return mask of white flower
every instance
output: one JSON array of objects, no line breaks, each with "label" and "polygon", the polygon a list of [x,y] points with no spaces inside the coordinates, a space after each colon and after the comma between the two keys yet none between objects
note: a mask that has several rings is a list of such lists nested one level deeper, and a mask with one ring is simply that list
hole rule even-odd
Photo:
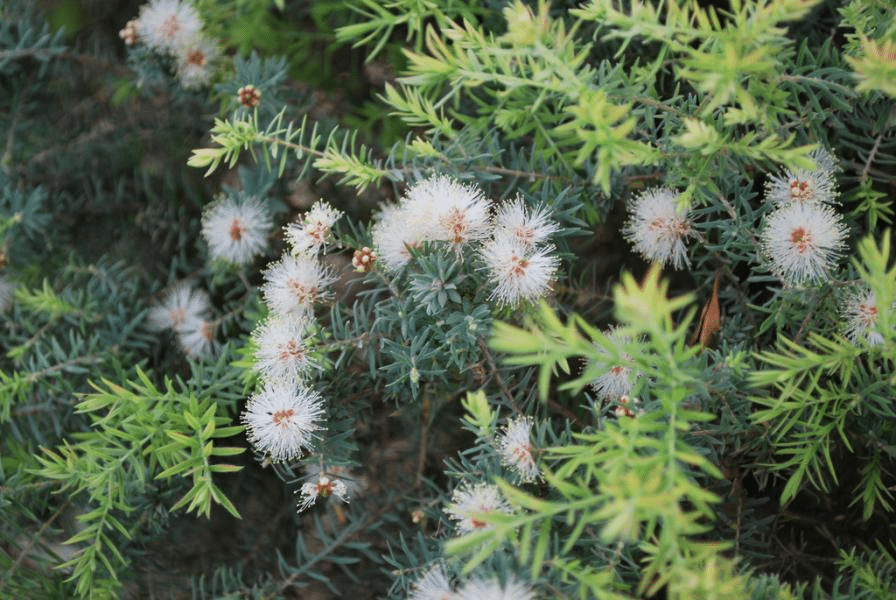
[{"label": "white flower", "polygon": [[344,490],[345,501],[347,502],[349,497],[354,496],[363,490],[368,485],[365,477],[361,476],[357,476],[350,472],[348,467],[341,465],[326,465],[323,469],[319,462],[306,464],[305,470],[309,477],[324,475],[331,479],[339,481],[341,489]]},{"label": "white flower", "polygon": [[810,154],[817,165],[816,169],[810,171],[804,169],[786,170],[780,175],[770,176],[766,184],[766,201],[781,205],[797,202],[834,203],[838,194],[834,175],[838,168],[835,157],[824,149],[819,149]]},{"label": "white flower", "polygon": [[241,203],[231,198],[222,198],[207,206],[202,217],[202,233],[208,245],[211,256],[236,264],[245,264],[251,261],[254,256],[263,252],[267,242],[267,235],[271,225],[271,217],[265,205],[259,199],[251,198]]},{"label": "white flower", "polygon": [[499,207],[495,220],[495,229],[501,233],[495,235],[507,235],[514,238],[523,248],[530,248],[549,241],[550,236],[559,230],[558,224],[551,219],[549,210],[545,205],[529,211],[520,195],[514,200],[506,203]]},{"label": "white flower", "polygon": [[15,288],[16,290],[16,284],[8,280],[4,277],[0,276],[0,313],[5,312],[10,309],[13,303]]},{"label": "white flower", "polygon": [[445,509],[450,518],[456,522],[456,527],[461,533],[465,533],[489,527],[487,523],[479,519],[478,513],[495,513],[512,514],[512,510],[501,494],[498,487],[492,484],[480,483],[475,485],[460,487],[455,490],[452,496],[452,503]]},{"label": "white flower", "polygon": [[381,208],[371,232],[376,250],[377,259],[382,263],[387,270],[396,271],[405,265],[411,258],[408,248],[418,248],[424,240],[425,234],[425,221],[412,214],[412,210],[398,205],[388,205]]},{"label": "white flower", "polygon": [[605,333],[607,339],[612,345],[620,350],[620,360],[613,359],[609,351],[601,345],[593,344],[597,356],[591,357],[591,363],[599,368],[603,373],[590,382],[591,387],[600,398],[606,400],[616,400],[621,397],[630,394],[635,380],[640,376],[640,372],[634,372],[630,363],[632,358],[621,351],[622,346],[630,342],[632,338],[620,334],[615,328]]},{"label": "white flower", "polygon": [[161,330],[169,328],[177,329],[189,322],[205,319],[209,314],[211,307],[209,296],[205,291],[194,288],[184,282],[171,289],[160,303],[150,308],[148,315],[148,326],[155,330]]},{"label": "white flower", "polygon": [[633,244],[635,250],[647,260],[671,265],[678,270],[684,265],[689,265],[684,239],[693,234],[687,208],[679,206],[679,194],[668,188],[654,188],[645,191],[633,199],[629,207],[630,218],[623,231],[624,236]]},{"label": "white flower", "polygon": [[266,303],[273,313],[283,316],[289,315],[302,316],[310,313],[313,304],[328,295],[326,287],[336,280],[334,276],[314,258],[302,255],[298,256],[287,255],[268,269],[264,274],[265,282],[262,289]]},{"label": "white flower", "polygon": [[822,279],[839,258],[845,246],[844,242],[847,231],[840,215],[829,206],[815,203],[796,202],[781,206],[766,218],[766,223],[761,235],[763,251],[770,263],[771,270],[791,285],[795,285]]},{"label": "white flower", "polygon": [[324,411],[319,393],[307,387],[278,383],[272,383],[267,385],[258,393],[251,397],[242,416],[242,420],[247,429],[247,437],[258,452],[269,455],[274,462],[290,460],[298,457],[311,446],[312,440],[315,436],[314,432],[323,428],[320,424]]},{"label": "white flower", "polygon": [[502,434],[498,440],[498,448],[503,464],[515,470],[521,482],[531,482],[539,478],[541,474],[532,453],[532,444],[530,438],[532,423],[531,417],[517,417],[508,422]]},{"label": "white flower", "polygon": [[198,13],[189,3],[178,0],[152,0],[147,4],[142,6],[136,24],[136,29],[140,39],[150,48],[162,53],[174,54],[177,48],[187,40],[194,38],[200,31],[203,25]]},{"label": "white flower", "polygon": [[333,226],[343,213],[322,200],[315,203],[299,222],[290,224],[285,228],[286,238],[291,245],[293,254],[316,254],[321,250],[329,236]]},{"label": "white flower", "polygon": [[194,36],[179,43],[174,51],[177,61],[177,74],[182,87],[189,89],[197,89],[208,84],[212,75],[212,67],[220,52],[216,43],[210,39],[202,36]]},{"label": "white flower", "polygon": [[503,587],[497,579],[474,578],[467,582],[457,593],[456,600],[534,600],[535,596],[534,591],[524,584],[516,581],[512,576]]},{"label": "white flower", "polygon": [[212,357],[218,352],[219,345],[215,337],[215,323],[206,319],[197,317],[186,318],[183,323],[178,324],[175,328],[179,344],[187,355],[194,358]]},{"label": "white flower", "polygon": [[332,496],[343,502],[348,502],[348,490],[344,481],[332,478],[326,475],[320,474],[315,480],[304,483],[299,490],[301,497],[298,507],[298,511],[301,512],[305,510],[315,503],[318,497],[322,497],[326,498]]},{"label": "white flower", "polygon": [[547,247],[528,249],[518,244],[514,238],[500,235],[483,246],[481,256],[489,273],[494,289],[489,298],[502,305],[516,306],[520,301],[533,301],[549,292],[560,260],[552,254],[553,248]]},{"label": "white flower", "polygon": [[256,347],[254,369],[269,381],[283,380],[289,382],[295,382],[305,376],[311,368],[315,367],[309,356],[310,343],[306,336],[311,322],[305,317],[288,315],[283,317],[273,316],[256,329],[252,336]]},{"label": "white flower", "polygon": [[413,217],[422,222],[425,240],[430,241],[448,241],[457,248],[466,243],[486,238],[490,227],[489,214],[489,202],[484,196],[482,191],[471,185],[465,185],[446,176],[436,176],[419,182],[409,189],[404,202]]},{"label": "white flower", "polygon": [[[876,300],[876,294],[868,289],[850,294],[843,305],[841,315],[845,325],[845,336],[854,344],[858,344],[860,340],[865,340],[871,346],[882,344],[884,339],[880,332],[874,329],[878,319],[879,309]],[[892,308],[896,309],[896,302]]]},{"label": "white flower", "polygon": [[414,582],[411,592],[408,597],[408,600],[457,600],[456,596],[453,592],[448,578],[442,564],[436,564],[425,572],[421,577]]}]

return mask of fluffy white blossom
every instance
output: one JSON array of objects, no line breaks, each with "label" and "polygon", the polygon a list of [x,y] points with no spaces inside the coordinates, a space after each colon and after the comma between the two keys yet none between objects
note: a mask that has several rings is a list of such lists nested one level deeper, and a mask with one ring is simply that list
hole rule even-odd
[{"label": "fluffy white blossom", "polygon": [[684,240],[693,234],[687,208],[680,206],[678,193],[668,188],[653,188],[645,191],[633,199],[629,206],[629,220],[623,230],[623,234],[633,245],[635,250],[647,260],[671,265],[677,270],[689,264]]},{"label": "fluffy white blossom", "polygon": [[255,330],[252,335],[255,346],[255,362],[254,367],[266,380],[295,382],[302,378],[315,366],[309,355],[310,345],[307,336],[311,320],[301,316],[288,315],[270,317]]},{"label": "fluffy white blossom", "polygon": [[251,261],[253,257],[263,252],[267,243],[267,236],[271,226],[271,216],[267,208],[260,200],[253,198],[240,202],[226,197],[215,201],[205,208],[202,219],[202,233],[208,245],[212,257],[236,264],[245,264]]},{"label": "fluffy white blossom", "polygon": [[589,383],[599,398],[606,400],[616,400],[631,393],[634,382],[640,376],[640,372],[634,371],[631,364],[631,357],[621,351],[622,347],[631,341],[630,337],[622,335],[616,329],[612,329],[606,333],[606,338],[614,346],[619,349],[620,359],[614,359],[609,351],[601,345],[594,344],[595,353],[590,362],[603,372]]},{"label": "fluffy white blossom", "polygon": [[430,568],[418,579],[414,582],[407,600],[457,600],[456,596],[452,590],[450,582],[445,572],[443,564],[437,564]]},{"label": "fluffy white blossom", "polygon": [[518,417],[509,421],[497,441],[498,450],[503,464],[516,471],[521,482],[532,482],[540,477],[541,473],[532,452],[531,433],[532,421],[531,417]]},{"label": "fluffy white blossom", "polygon": [[425,242],[445,241],[451,243],[457,250],[466,244],[484,239],[488,236],[491,226],[489,215],[489,203],[480,190],[471,185],[466,185],[444,176],[437,176],[415,183],[398,203],[383,207],[377,217],[372,233],[377,257],[388,270],[396,271],[410,260],[409,248],[418,248]]},{"label": "fluffy white blossom", "polygon": [[396,204],[383,206],[377,216],[371,232],[378,260],[387,270],[396,271],[402,268],[411,258],[409,248],[416,248],[420,247],[425,238],[425,220],[414,215],[412,209]]},{"label": "fluffy white blossom", "polygon": [[795,202],[779,207],[767,217],[761,236],[763,252],[769,262],[771,270],[791,285],[797,285],[826,278],[829,269],[835,265],[845,247],[846,227],[838,213],[831,206],[815,203]]},{"label": "fluffy white blossom", "polygon": [[314,258],[305,255],[293,256],[286,255],[264,273],[264,282],[262,289],[265,301],[272,312],[281,316],[302,316],[311,312],[313,304],[328,295],[327,287],[335,280],[335,276]]},{"label": "fluffy white blossom", "polygon": [[136,30],[140,40],[150,48],[159,52],[168,54],[175,55],[178,48],[199,34],[203,25],[198,13],[190,3],[178,0],[151,0],[148,4],[142,5],[136,24]]},{"label": "fluffy white blossom", "polygon": [[465,243],[483,239],[488,236],[490,227],[489,212],[489,202],[484,196],[481,190],[472,185],[466,185],[445,176],[436,176],[419,182],[409,189],[403,203],[409,210],[409,214],[420,222],[425,241],[448,241],[458,248]]},{"label": "fluffy white blossom", "polygon": [[480,483],[472,486],[462,486],[456,489],[452,496],[452,503],[445,509],[450,518],[456,522],[456,526],[460,533],[465,533],[489,527],[487,523],[479,519],[478,513],[498,513],[511,514],[512,510],[502,495],[498,487],[492,484]]},{"label": "fluffy white blossom", "polygon": [[266,385],[248,401],[242,418],[247,430],[247,437],[257,451],[268,456],[275,462],[291,460],[298,457],[311,446],[317,430],[323,429],[321,422],[324,412],[321,396],[315,390],[302,386],[279,382]]},{"label": "fluffy white blossom", "polygon": [[473,578],[462,586],[456,594],[456,600],[534,600],[536,594],[528,586],[510,577],[503,587],[497,579]]},{"label": "fluffy white blossom", "polygon": [[550,211],[545,205],[531,210],[527,208],[522,197],[518,197],[514,200],[505,203],[498,208],[494,225],[498,236],[505,235],[514,238],[521,247],[528,248],[546,243],[552,235],[559,231],[559,225],[550,218]]},{"label": "fluffy white blossom", "polygon": [[290,243],[293,254],[316,254],[321,250],[329,237],[333,226],[343,213],[322,200],[315,203],[307,213],[296,223],[289,224],[285,229],[286,240]]},{"label": "fluffy white blossom", "polygon": [[835,203],[838,194],[835,177],[838,166],[834,156],[824,149],[819,149],[810,154],[817,166],[814,170],[797,169],[785,171],[778,175],[770,176],[766,184],[766,201],[781,205],[797,202]]},{"label": "fluffy white blossom", "polygon": [[314,479],[303,484],[299,490],[300,498],[297,511],[301,512],[307,509],[314,504],[319,497],[327,498],[332,496],[343,502],[348,502],[348,489],[344,481],[321,474]]},{"label": "fluffy white blossom", "polygon": [[213,357],[217,352],[220,346],[216,339],[215,323],[205,318],[192,317],[187,319],[175,328],[178,342],[187,355],[193,358]]},{"label": "fluffy white blossom", "polygon": [[148,314],[148,324],[153,330],[173,329],[177,330],[189,322],[204,321],[211,311],[211,305],[208,294],[203,290],[197,289],[185,283],[181,283],[169,291],[161,302],[150,308]]},{"label": "fluffy white blossom", "polygon": [[533,301],[549,292],[559,264],[559,259],[553,255],[553,248],[549,246],[538,248],[525,248],[512,237],[498,235],[481,248],[481,257],[488,272],[491,284],[494,288],[489,298],[499,304],[515,306],[522,301]]},{"label": "fluffy white blossom", "polygon": [[194,36],[179,43],[175,49],[175,55],[177,62],[177,75],[182,87],[189,89],[196,89],[207,85],[211,79],[214,63],[220,53],[218,46],[213,40],[203,36]]},{"label": "fluffy white blossom", "polygon": [[[882,344],[884,339],[880,332],[875,329],[880,310],[876,298],[876,294],[870,290],[861,290],[850,294],[843,303],[841,314],[844,324],[846,337],[855,344],[859,344],[859,340],[864,340],[871,346]],[[896,302],[892,308],[896,311]]]}]

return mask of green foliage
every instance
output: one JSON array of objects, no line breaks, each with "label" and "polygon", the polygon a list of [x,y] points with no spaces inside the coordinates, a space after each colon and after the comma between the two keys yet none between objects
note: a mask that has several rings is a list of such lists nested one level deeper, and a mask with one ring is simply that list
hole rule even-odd
[{"label": "green foliage", "polygon": [[856,345],[842,337],[831,339],[810,332],[807,348],[783,337],[777,342],[777,351],[760,352],[756,357],[770,367],[751,373],[751,383],[761,387],[773,386],[778,393],[771,397],[755,397],[754,401],[765,408],[754,413],[754,420],[767,425],[767,434],[775,450],[784,458],[768,466],[773,470],[786,472],[787,482],[781,496],[781,502],[791,501],[806,481],[819,491],[830,491],[829,481],[838,482],[832,454],[835,450],[848,452],[864,463],[861,480],[855,489],[857,502],[861,500],[864,518],[869,519],[878,504],[891,511],[892,494],[881,482],[880,453],[892,454],[896,448],[880,441],[888,439],[894,414],[891,400],[896,390],[896,380],[880,374],[893,372],[896,353],[893,307],[896,300],[896,266],[887,267],[890,257],[890,238],[887,232],[880,246],[869,236],[858,244],[859,258],[855,265],[861,279],[873,289],[879,302],[878,329],[883,341],[875,346]]},{"label": "green foliage", "polygon": [[[726,598],[745,597],[744,582],[734,577],[731,564],[720,554],[726,545],[697,541],[713,517],[713,506],[720,499],[705,489],[705,478],[722,476],[717,466],[687,439],[695,424],[715,419],[712,415],[694,408],[699,391],[697,366],[693,360],[696,350],[684,343],[690,319],[673,326],[673,315],[690,302],[688,298],[666,299],[667,286],[660,282],[655,268],[640,286],[628,275],[613,292],[622,334],[638,340],[615,351],[633,356],[633,364],[650,382],[643,415],[604,422],[596,431],[574,434],[570,444],[545,450],[545,460],[553,464],[544,477],[560,497],[546,500],[502,484],[502,490],[518,511],[513,517],[482,517],[489,523],[494,518],[495,530],[471,534],[446,544],[449,553],[480,549],[472,564],[483,559],[499,539],[513,543],[523,562],[530,562],[533,577],[545,568],[552,534],[565,542],[559,550],[561,565],[575,562],[574,548],[585,543],[593,529],[605,546],[638,545],[644,564],[637,590],[652,595],[665,586],[670,598],[713,597]],[[601,333],[574,314],[565,326],[549,308],[543,305],[537,317],[525,330],[502,324],[496,325],[493,347],[508,354],[509,362],[538,365],[542,383],[552,371],[575,356],[598,357],[594,344],[613,346]],[[588,570],[569,569],[565,577],[579,579],[577,595],[584,598],[589,591],[600,598],[624,597],[611,591],[596,591],[599,584],[625,589],[621,581],[596,579]],[[564,386],[577,390],[593,378],[588,369]],[[548,388],[542,384],[543,397]]]},{"label": "green foliage", "polygon": [[152,492],[157,480],[166,480],[175,476],[191,482],[188,491],[169,510],[182,508],[209,516],[212,504],[218,503],[235,516],[239,515],[234,505],[212,480],[212,474],[239,471],[239,466],[216,462],[216,458],[243,453],[243,448],[216,445],[216,440],[232,436],[243,429],[239,426],[226,426],[230,420],[205,390],[201,395],[187,390],[176,390],[171,382],[166,382],[164,391],[158,389],[139,368],[129,389],[107,381],[95,387],[96,392],[86,395],[76,406],[77,412],[89,414],[91,430],[76,434],[74,443],[67,443],[53,450],[45,448],[38,458],[41,468],[34,474],[60,482],[59,492],[67,492],[74,498],[85,495],[84,511],[77,516],[81,531],[64,542],[77,547],[75,555],[57,568],[73,570],[69,580],[77,583],[76,592],[86,597],[107,585],[102,579],[117,579],[117,573],[127,562],[120,549],[123,540],[132,540],[132,529],[123,523]]}]

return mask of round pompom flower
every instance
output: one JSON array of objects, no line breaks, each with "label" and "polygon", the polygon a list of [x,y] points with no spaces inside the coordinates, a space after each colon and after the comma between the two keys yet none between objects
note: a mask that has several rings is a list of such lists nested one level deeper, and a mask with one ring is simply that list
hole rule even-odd
[{"label": "round pompom flower", "polygon": [[688,215],[688,208],[680,206],[678,193],[668,188],[654,188],[645,191],[633,199],[629,207],[630,218],[623,231],[625,238],[633,244],[635,250],[647,260],[672,265],[676,270],[689,264],[684,239],[694,234]]},{"label": "round pompom flower", "polygon": [[558,224],[550,218],[550,211],[545,205],[532,209],[527,208],[521,196],[499,207],[495,218],[495,230],[501,232],[497,235],[506,235],[512,237],[524,248],[530,248],[548,242],[550,237],[559,230]]},{"label": "round pompom flower", "polygon": [[503,464],[516,472],[521,482],[532,482],[540,477],[541,473],[532,452],[531,433],[532,421],[531,417],[518,417],[509,421],[497,441],[498,450]]},{"label": "round pompom flower", "polygon": [[846,228],[840,215],[829,206],[815,203],[792,203],[778,208],[766,218],[765,226],[761,234],[762,248],[773,272],[777,274],[788,284],[797,285],[825,278],[840,256],[845,246]]},{"label": "round pompom flower", "polygon": [[425,221],[414,216],[409,208],[392,203],[381,208],[371,231],[378,261],[389,271],[397,271],[410,261],[411,255],[409,249],[420,247],[425,238]]},{"label": "round pompom flower", "polygon": [[191,4],[177,0],[152,0],[147,4],[142,6],[136,24],[136,30],[140,40],[144,42],[148,47],[161,53],[175,55],[178,47],[199,34],[203,25],[198,13]]},{"label": "round pompom flower", "polygon": [[489,298],[501,305],[515,306],[522,301],[533,301],[549,292],[560,260],[552,254],[553,248],[549,246],[538,248],[524,248],[512,237],[505,235],[497,235],[494,239],[483,246],[480,254],[494,289]]},{"label": "round pompom flower", "polygon": [[306,255],[292,256],[287,255],[268,269],[264,274],[264,282],[262,289],[266,303],[273,313],[283,316],[289,315],[302,316],[310,313],[313,304],[327,295],[327,287],[335,280],[335,276],[315,259]]},{"label": "round pompom flower", "polygon": [[[864,340],[871,346],[882,344],[884,339],[880,332],[875,329],[880,311],[876,299],[876,294],[869,290],[862,290],[849,295],[843,304],[841,314],[845,327],[845,336],[854,344],[858,344],[860,340]],[[892,308],[896,309],[896,302]]]},{"label": "round pompom flower", "polygon": [[196,36],[179,43],[175,50],[175,54],[177,61],[177,73],[181,86],[187,89],[197,89],[208,84],[211,78],[213,64],[221,52],[216,43],[207,37]]},{"label": "round pompom flower", "polygon": [[833,155],[824,149],[818,149],[811,154],[812,159],[816,162],[817,167],[813,170],[798,169],[786,170],[780,175],[770,176],[766,184],[766,201],[781,205],[793,202],[807,202],[832,203],[836,201],[837,194],[836,183],[834,176],[838,167]]},{"label": "round pompom flower", "polygon": [[452,496],[452,503],[445,509],[450,518],[456,522],[456,527],[461,533],[465,533],[488,527],[486,522],[479,520],[477,513],[495,513],[512,514],[512,510],[502,495],[498,487],[492,484],[480,483],[472,486],[467,486],[456,488]]},{"label": "round pompom flower", "polygon": [[490,226],[489,213],[489,202],[484,196],[481,190],[472,185],[466,185],[446,176],[435,176],[417,183],[409,189],[403,202],[414,218],[420,222],[426,241],[446,241],[452,243],[458,250],[464,243],[484,239],[488,234]]},{"label": "round pompom flower", "polygon": [[310,447],[316,431],[324,428],[320,424],[324,411],[321,397],[318,392],[306,387],[280,383],[273,383],[266,386],[259,392],[251,397],[242,416],[242,420],[246,427],[249,441],[258,452],[268,456],[275,462],[291,460],[300,456]]},{"label": "round pompom flower", "polygon": [[236,264],[245,264],[251,261],[253,257],[263,252],[267,243],[267,235],[271,226],[271,217],[266,207],[260,200],[252,198],[240,203],[231,198],[221,198],[206,207],[202,219],[202,233],[209,247],[209,251],[212,257]]},{"label": "round pompom flower", "polygon": [[283,317],[275,316],[268,319],[256,329],[252,336],[256,347],[254,368],[268,381],[296,382],[302,378],[315,366],[309,356],[309,342],[307,334],[311,321],[304,317],[288,315]]},{"label": "round pompom flower", "polygon": [[181,283],[169,291],[161,302],[150,308],[148,312],[148,324],[150,328],[159,331],[170,328],[177,330],[190,321],[203,320],[207,317],[211,309],[211,303],[208,295],[205,291],[197,289],[185,283]]},{"label": "round pompom flower", "polygon": [[187,319],[175,328],[177,339],[181,347],[189,357],[194,358],[212,357],[218,352],[219,345],[216,339],[215,323],[206,319],[197,317],[192,317]]}]

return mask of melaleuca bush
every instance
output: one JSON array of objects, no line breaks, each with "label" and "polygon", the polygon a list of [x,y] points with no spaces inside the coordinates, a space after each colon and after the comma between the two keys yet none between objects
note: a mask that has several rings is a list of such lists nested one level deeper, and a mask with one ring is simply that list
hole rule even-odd
[{"label": "melaleuca bush", "polygon": [[462,249],[469,248],[473,252],[464,255],[471,263],[471,270],[480,272],[485,288],[491,290],[488,299],[498,305],[515,307],[523,303],[534,301],[550,292],[560,264],[550,237],[559,230],[559,225],[549,217],[544,207],[529,209],[519,197],[498,207],[495,217],[490,216],[490,204],[480,190],[471,185],[464,185],[443,176],[435,176],[416,183],[398,203],[383,206],[372,228],[372,235],[376,250],[375,258],[389,271],[398,271],[411,261],[413,251],[419,250],[426,243],[444,243],[460,256]]}]

